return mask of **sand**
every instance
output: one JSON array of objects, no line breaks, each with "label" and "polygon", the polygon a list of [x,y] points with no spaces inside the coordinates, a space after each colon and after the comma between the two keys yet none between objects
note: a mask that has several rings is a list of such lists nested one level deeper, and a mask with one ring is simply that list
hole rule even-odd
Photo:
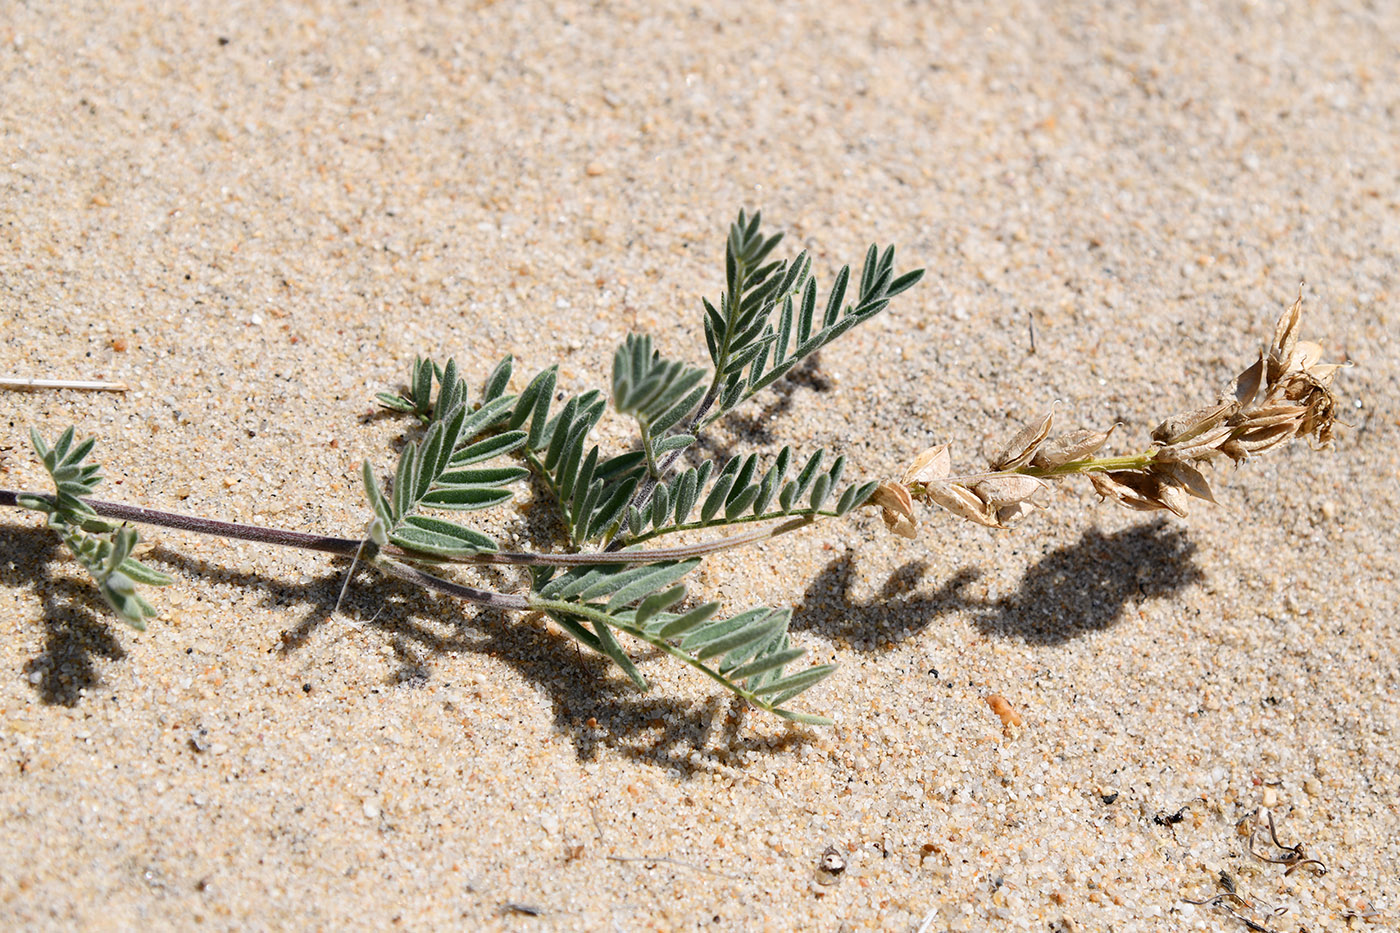
[{"label": "sand", "polygon": [[[1167,519],[1118,510],[1069,483],[1018,529],[1000,533],[929,514],[914,542],[891,537],[872,511],[710,562],[695,584],[730,607],[795,604],[794,638],[838,673],[796,704],[834,717],[833,728],[795,727],[743,708],[687,669],[631,646],[653,689],[643,694],[544,620],[486,612],[362,572],[336,610],[345,561],[150,529],[146,559],[178,581],[150,594],[162,615],[142,634],[114,620],[33,513],[6,512],[0,531],[0,926],[10,929],[992,930],[1242,930],[1305,931],[1400,928],[1396,593],[1400,88],[1397,9],[1339,4],[1153,5],[716,4],[663,11],[654,5],[117,3],[8,5],[0,19],[0,372],[25,377],[123,380],[127,393],[3,392],[0,487],[44,489],[26,429],[95,435],[108,499],[290,529],[357,536],[369,516],[357,479],[364,458],[387,474],[410,424],[374,415],[373,393],[402,385],[415,355],[453,356],[475,384],[507,353],[523,377],[558,360],[562,390],[604,387],[613,349],[629,330],[649,331],[671,357],[704,359],[699,297],[720,294],[725,226],[745,206],[809,251],[823,286],[872,241],[897,244],[900,268],[927,267],[925,282],[823,352],[814,370],[715,429],[713,450],[841,451],[854,478],[889,478],[926,445],[951,440],[960,463],[975,464],[1054,400],[1065,426],[1122,424],[1114,449],[1137,450],[1161,417],[1205,402],[1253,356],[1305,279],[1306,332],[1353,366],[1337,379],[1343,425],[1329,452],[1297,444],[1217,478],[1225,505]],[[1326,869],[1262,862],[1237,827],[1261,809]],[[990,697],[1003,696],[1024,722],[1004,731]],[[627,424],[610,419],[599,436],[625,442]]]}]

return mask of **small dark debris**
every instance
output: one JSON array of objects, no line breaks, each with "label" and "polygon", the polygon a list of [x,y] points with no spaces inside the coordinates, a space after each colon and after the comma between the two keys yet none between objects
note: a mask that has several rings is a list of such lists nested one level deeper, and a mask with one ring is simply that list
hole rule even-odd
[{"label": "small dark debris", "polygon": [[1166,814],[1165,811],[1160,811],[1154,816],[1153,820],[1154,824],[1162,826],[1174,826],[1184,820],[1184,815],[1190,804],[1186,804],[1173,814]]}]

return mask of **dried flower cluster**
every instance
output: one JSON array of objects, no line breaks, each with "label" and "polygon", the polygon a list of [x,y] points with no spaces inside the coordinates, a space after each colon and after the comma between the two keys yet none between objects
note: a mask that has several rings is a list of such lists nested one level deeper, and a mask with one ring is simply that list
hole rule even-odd
[{"label": "dried flower cluster", "polygon": [[894,533],[912,539],[917,526],[913,500],[922,498],[960,517],[990,527],[1006,528],[1036,509],[1035,495],[1055,480],[1074,474],[1086,474],[1098,495],[1134,510],[1168,510],[1184,517],[1187,499],[1216,500],[1199,466],[1224,456],[1238,464],[1297,438],[1312,436],[1320,448],[1331,442],[1336,400],[1329,388],[1340,364],[1322,364],[1319,344],[1297,340],[1302,308],[1302,292],[1277,323],[1271,346],[1229,385],[1215,403],[1169,417],[1152,432],[1153,447],[1135,456],[1104,458],[1094,457],[1113,431],[1076,430],[1050,437],[1054,410],[1019,432],[990,460],[988,472],[953,477],[948,444],[937,445],[920,454],[897,482],[882,483],[868,502],[881,508],[884,521]]}]

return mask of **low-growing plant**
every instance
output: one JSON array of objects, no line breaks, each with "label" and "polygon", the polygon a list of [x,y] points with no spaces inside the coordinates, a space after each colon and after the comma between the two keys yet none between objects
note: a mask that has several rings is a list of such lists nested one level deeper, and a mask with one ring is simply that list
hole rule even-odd
[{"label": "low-growing plant", "polygon": [[[783,535],[873,505],[896,534],[915,537],[920,502],[982,525],[1008,527],[1044,503],[1046,487],[1069,476],[1084,475],[1102,497],[1132,509],[1184,512],[1188,498],[1215,501],[1201,467],[1223,457],[1238,464],[1299,437],[1330,441],[1335,405],[1329,386],[1338,366],[1320,363],[1321,348],[1298,340],[1302,295],[1279,320],[1271,344],[1213,403],[1162,421],[1145,450],[1129,456],[1099,457],[1114,428],[1052,434],[1052,413],[1019,431],[981,472],[953,474],[948,444],[924,450],[897,481],[847,480],[847,459],[821,448],[799,454],[787,445],[771,458],[739,453],[722,462],[696,455],[704,431],[833,340],[873,317],[921,279],[924,270],[896,273],[894,248],[870,246],[854,287],[849,267],[841,268],[822,302],[806,251],[789,260],[770,259],[782,236],[762,233],[759,215],[740,212],[725,245],[725,288],[717,302],[702,301],[708,367],[663,357],[649,336],[628,335],[613,357],[610,399],[597,389],[556,400],[557,367],[543,369],[512,394],[513,359],[503,358],[472,397],[455,361],[415,360],[405,391],[378,395],[380,405],[422,425],[386,483],[372,462],[363,463],[362,480],[371,515],[362,538],[338,538],[225,522],[92,499],[100,468],[88,460],[94,441],[77,441],[71,427],[51,445],[31,430],[34,447],[57,486],[57,495],[0,490],[0,504],[37,510],[92,576],[113,612],[139,630],[156,614],[136,585],[164,585],[172,579],[130,556],[138,540],[134,522],[342,555],[414,584],[482,606],[545,614],[577,641],[614,661],[639,688],[647,685],[617,635],[642,641],[698,670],[756,707],[801,723],[827,723],[827,718],[791,709],[786,704],[832,673],[832,664],[793,668],[803,653],[788,633],[791,609],[758,606],[723,615],[720,602],[692,600],[683,581],[708,555]],[[441,515],[502,506],[529,476],[541,481],[563,534],[535,551],[508,551],[479,529]],[[485,564],[530,567],[528,589],[500,593],[451,578],[455,571]],[[636,421],[635,443],[628,450],[605,452],[590,439],[610,400],[615,411]],[[658,539],[684,532],[720,532],[693,543],[665,547]]]}]

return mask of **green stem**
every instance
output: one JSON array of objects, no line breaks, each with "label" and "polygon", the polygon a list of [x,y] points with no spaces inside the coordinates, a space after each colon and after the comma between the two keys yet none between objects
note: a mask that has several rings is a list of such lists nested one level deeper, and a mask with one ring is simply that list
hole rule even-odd
[{"label": "green stem", "polygon": [[[778,519],[792,517],[793,513],[780,513],[756,515],[748,515],[731,520],[720,517],[706,522],[693,522],[664,527],[630,538],[627,542],[629,546],[640,544],[663,536],[682,532],[703,530],[709,528],[773,521]],[[819,510],[815,512],[808,511],[798,514],[791,524],[777,527],[782,529],[764,537],[770,537],[803,527],[825,517],[842,517],[833,511]],[[795,524],[799,520],[803,524]]]}]

